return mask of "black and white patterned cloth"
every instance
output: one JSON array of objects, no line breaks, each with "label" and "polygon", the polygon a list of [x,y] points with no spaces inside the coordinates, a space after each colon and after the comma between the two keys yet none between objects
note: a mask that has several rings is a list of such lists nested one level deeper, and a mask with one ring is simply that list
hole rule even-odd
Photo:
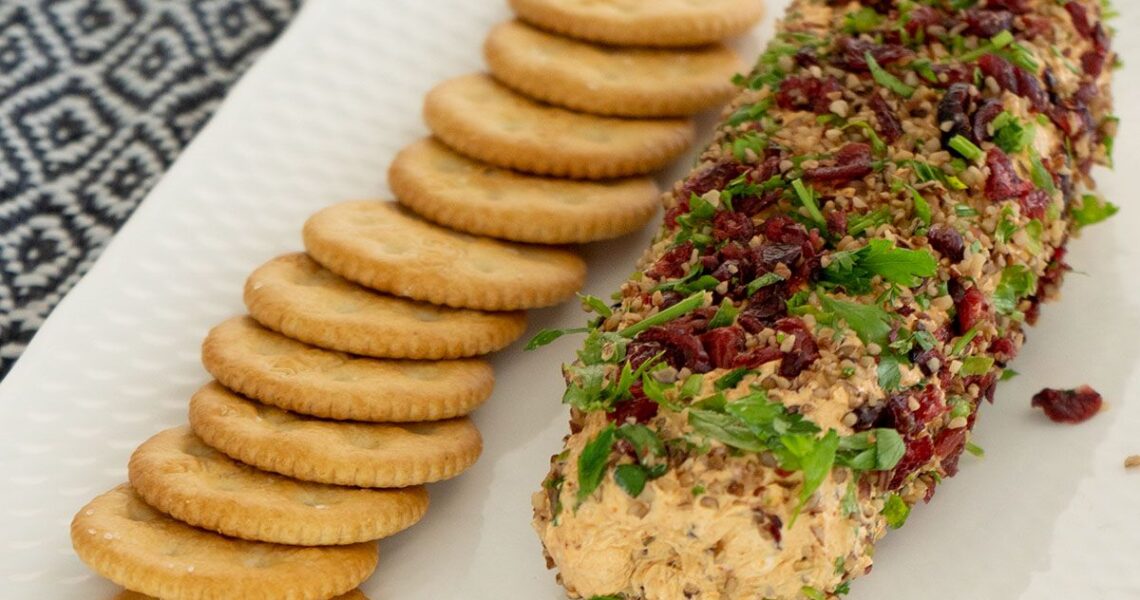
[{"label": "black and white patterned cloth", "polygon": [[4,376],[53,307],[84,273],[117,230],[220,103],[228,88],[285,26],[297,10],[300,0],[0,0],[0,379]]}]

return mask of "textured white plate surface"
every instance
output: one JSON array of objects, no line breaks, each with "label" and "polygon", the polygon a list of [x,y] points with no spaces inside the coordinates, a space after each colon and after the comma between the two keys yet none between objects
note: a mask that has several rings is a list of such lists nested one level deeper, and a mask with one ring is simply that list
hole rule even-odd
[{"label": "textured white plate surface", "polygon": [[[425,133],[419,117],[421,97],[437,81],[481,67],[479,45],[490,26],[508,15],[502,2],[482,0],[310,0],[295,23],[236,88],[219,113],[139,209],[92,271],[58,308],[0,388],[0,598],[104,599],[117,589],[91,574],[71,552],[66,525],[86,500],[125,479],[127,456],[138,443],[163,428],[184,422],[187,398],[208,378],[198,363],[198,343],[212,324],[241,311],[240,287],[248,271],[278,253],[300,249],[300,224],[316,208],[342,199],[385,196],[385,168],[397,149]],[[1100,174],[1103,191],[1125,210],[1074,243],[1071,263],[1082,273],[1069,276],[1063,302],[1048,306],[1017,364],[1022,376],[999,387],[996,406],[985,406],[976,439],[988,451],[985,460],[963,458],[963,471],[879,547],[874,573],[855,584],[851,600],[1140,599],[1140,473],[1125,473],[1123,458],[1140,452],[1140,275],[1140,215],[1131,198],[1138,186],[1140,66],[1119,73],[1116,90],[1125,127],[1118,143],[1119,172]],[[563,340],[538,353],[523,353],[518,345],[496,356],[498,390],[476,417],[487,444],[482,461],[460,479],[432,487],[433,506],[423,523],[381,544],[381,567],[364,588],[375,599],[555,599],[561,597],[530,527],[530,501],[567,426],[558,364],[571,357],[577,340]],[[1029,397],[1043,386],[1073,386],[1089,382],[1106,396],[1112,409],[1078,428],[1054,425],[1029,408]],[[588,248],[591,293],[609,294],[627,274],[649,235]],[[1140,14],[1131,4],[1116,25],[1123,33],[1116,42],[1127,65],[1140,65]],[[583,319],[574,306],[533,313],[531,329],[576,324]],[[772,29],[770,16],[760,35],[740,44],[752,54]],[[771,2],[773,14],[786,3]]]}]

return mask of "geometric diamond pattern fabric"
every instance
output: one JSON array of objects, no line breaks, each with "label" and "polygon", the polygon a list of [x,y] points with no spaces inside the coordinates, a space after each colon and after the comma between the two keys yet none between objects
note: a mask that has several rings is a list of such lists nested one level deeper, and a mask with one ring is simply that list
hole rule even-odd
[{"label": "geometric diamond pattern fabric", "polygon": [[298,10],[300,0],[0,0],[0,376],[1,380],[56,303],[75,284],[157,180],[213,112],[232,83],[275,38]]}]

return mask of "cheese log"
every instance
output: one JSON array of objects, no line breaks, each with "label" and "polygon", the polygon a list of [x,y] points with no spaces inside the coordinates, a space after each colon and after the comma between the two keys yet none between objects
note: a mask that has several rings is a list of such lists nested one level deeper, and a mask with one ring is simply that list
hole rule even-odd
[{"label": "cheese log", "polygon": [[1040,303],[1054,294],[1065,271],[1065,244],[1075,230],[1104,216],[1107,205],[1081,191],[1091,188],[1090,167],[1109,162],[1114,131],[1109,82],[1115,60],[1100,3],[1092,0],[983,0],[964,10],[928,2],[796,0],[752,73],[738,79],[741,91],[694,171],[667,196],[663,228],[611,305],[593,301],[597,315],[576,361],[565,366],[571,431],[534,500],[534,527],[569,596],[635,599],[814,599],[844,593],[852,579],[871,570],[874,544],[891,528],[901,526],[914,503],[932,498],[938,483],[956,473],[981,401],[988,399],[1024,340],[1023,325],[1035,321]]}]

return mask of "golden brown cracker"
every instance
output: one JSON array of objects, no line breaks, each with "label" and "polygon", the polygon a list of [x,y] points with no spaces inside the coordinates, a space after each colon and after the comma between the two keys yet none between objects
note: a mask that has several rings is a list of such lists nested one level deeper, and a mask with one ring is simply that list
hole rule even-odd
[{"label": "golden brown cracker", "polygon": [[667,47],[695,46],[716,42],[745,33],[763,17],[764,7],[762,0],[509,0],[510,6],[520,18],[538,27],[575,38],[604,44]]},{"label": "golden brown cracker", "polygon": [[362,487],[402,487],[422,484],[454,477],[473,464],[482,451],[482,441],[478,431],[468,418],[408,424],[381,424],[322,420],[287,412],[243,398],[214,382],[200,389],[190,401],[190,423],[194,431],[206,444],[246,464],[306,481]]},{"label": "golden brown cracker", "polygon": [[349,280],[373,289],[439,305],[485,310],[512,310],[554,305],[570,297],[581,288],[585,277],[585,263],[579,256],[565,250],[506,242],[458,233],[422,220],[393,202],[355,201],[330,206],[311,216],[304,225],[303,238],[309,255],[326,268]]},{"label": "golden brown cracker", "polygon": [[524,95],[565,108],[601,115],[631,117],[671,117],[692,115],[721,105],[730,99],[737,89],[730,79],[744,67],[736,53],[721,44],[691,49],[664,49],[605,47],[552,34],[529,26],[519,21],[509,21],[495,27],[485,42],[484,55],[491,72],[498,81]]},{"label": "golden brown cracker", "polygon": [[273,259],[252,273],[245,284],[244,299],[251,316],[264,326],[294,339],[327,349],[380,358],[444,359],[474,356],[501,349],[522,335],[527,325],[524,312],[488,312],[447,308],[374,292],[347,281],[325,269],[303,254],[290,254]]},{"label": "golden brown cracker", "polygon": [[224,386],[250,398],[290,411],[329,419],[383,422],[410,422],[446,419],[467,414],[482,404],[492,392],[494,377],[490,364],[480,359],[425,361],[373,359],[322,349],[296,341],[263,327],[250,317],[235,317],[214,327],[203,342],[202,358],[205,368]]},{"label": "golden brown cracker", "polygon": [[387,490],[346,487],[301,481],[262,471],[238,462],[207,446],[186,425],[161,432],[145,442],[132,454],[129,464],[130,484],[147,504],[185,523],[236,538],[301,546],[345,545],[387,537],[416,523],[425,514],[429,503],[427,491],[421,486]]},{"label": "golden brown cracker", "polygon": [[74,548],[81,560],[100,575],[124,587],[146,595],[172,600],[199,600],[205,598],[241,598],[249,600],[277,600],[284,598],[314,600],[334,597],[352,590],[369,576],[377,564],[378,552],[377,544],[370,542],[341,546],[307,548],[234,539],[192,527],[164,515],[148,505],[125,483],[96,498],[78,512],[71,524],[71,537]]},{"label": "golden brown cracker", "polygon": [[641,228],[657,211],[659,191],[652,180],[645,177],[602,181],[571,180],[532,176],[483,164],[460,155],[431,137],[410,145],[397,155],[389,170],[389,184],[400,203],[429,220],[459,231],[522,242],[550,244],[581,243],[618,237]]},{"label": "golden brown cracker", "polygon": [[682,119],[624,119],[584,114],[541,103],[514,92],[483,74],[471,74],[441,83],[427,95],[423,114],[429,127],[440,140],[465,155],[496,166],[542,175],[589,179],[603,179],[646,174],[662,169],[685,152],[695,137],[693,121]]}]

